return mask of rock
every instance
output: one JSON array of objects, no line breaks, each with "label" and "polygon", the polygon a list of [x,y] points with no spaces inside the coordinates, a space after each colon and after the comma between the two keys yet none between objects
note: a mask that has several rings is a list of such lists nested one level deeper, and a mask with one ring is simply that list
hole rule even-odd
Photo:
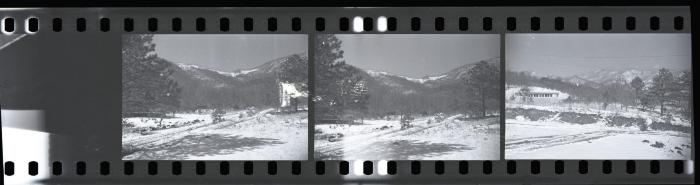
[{"label": "rock", "polygon": [[651,141],[647,140],[644,140],[641,142],[645,143],[649,143]]}]

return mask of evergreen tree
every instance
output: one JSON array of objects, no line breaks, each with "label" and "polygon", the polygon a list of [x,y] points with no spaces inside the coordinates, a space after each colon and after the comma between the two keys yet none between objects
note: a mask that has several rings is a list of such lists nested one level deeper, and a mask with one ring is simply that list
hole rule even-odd
[{"label": "evergreen tree", "polygon": [[472,94],[480,100],[481,117],[486,117],[487,107],[487,101],[491,100],[498,99],[500,90],[500,69],[496,65],[490,64],[484,61],[481,61],[474,66],[468,70],[467,75],[466,84],[471,94]]},{"label": "evergreen tree", "polygon": [[691,104],[692,98],[692,94],[691,90],[692,84],[692,74],[688,71],[683,71],[679,76],[677,79],[676,87],[677,89],[676,100],[678,103],[683,112],[683,115],[687,117],[685,118],[690,118],[692,115],[692,102]]},{"label": "evergreen tree", "polygon": [[367,110],[369,95],[367,92],[367,85],[363,78],[359,69],[346,64],[343,58],[343,51],[341,48],[342,41],[333,35],[319,35],[316,40],[315,64],[316,68],[315,73],[315,97],[314,98],[316,114],[323,117],[340,117],[344,114],[365,114]]},{"label": "evergreen tree", "polygon": [[671,101],[672,97],[672,93],[675,89],[674,78],[673,74],[666,68],[661,68],[655,77],[653,77],[652,83],[649,89],[649,92],[653,100],[660,105],[660,115],[664,115],[666,109],[665,104],[670,101]]},{"label": "evergreen tree", "polygon": [[637,76],[630,82],[630,86],[634,89],[635,95],[635,101],[637,104],[641,103],[641,98],[642,92],[644,88],[644,84],[643,80],[639,77]]},{"label": "evergreen tree", "polygon": [[340,72],[343,65],[345,65],[345,61],[343,59],[343,52],[341,48],[342,42],[333,35],[318,35],[315,41],[316,48],[315,57],[316,66],[315,75],[315,109],[317,110],[317,114],[323,116],[339,116],[340,112],[337,108],[339,106],[340,98],[340,84],[338,83],[341,79]]},{"label": "evergreen tree", "polygon": [[126,35],[122,37],[122,111],[127,114],[138,112],[156,112],[163,113],[172,112],[179,108],[180,103],[179,98],[180,90],[176,82],[170,78],[173,72],[170,68],[170,64],[165,60],[158,58],[155,52],[155,44],[152,43],[153,35]]}]

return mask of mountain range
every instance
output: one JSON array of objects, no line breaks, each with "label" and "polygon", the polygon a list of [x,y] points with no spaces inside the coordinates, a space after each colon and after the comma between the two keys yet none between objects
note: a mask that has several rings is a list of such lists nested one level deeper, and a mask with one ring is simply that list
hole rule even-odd
[{"label": "mountain range", "polygon": [[[600,69],[592,71],[578,74],[567,77],[561,80],[572,83],[577,85],[586,84],[592,87],[596,87],[613,83],[630,83],[634,78],[638,77],[646,83],[650,83],[658,72],[658,70],[650,69],[647,70],[639,69],[617,70],[611,69]],[[681,71],[674,70],[670,71],[675,75],[679,75]]]},{"label": "mountain range", "polygon": [[271,60],[251,69],[237,70],[230,72],[211,69],[189,64],[170,62],[170,68],[173,72],[172,77],[178,84],[181,90],[180,97],[182,107],[186,109],[194,109],[215,106],[231,106],[237,108],[252,106],[272,106],[278,103],[278,75],[283,72],[282,65],[290,61],[292,57],[299,57],[305,65],[308,58],[305,53],[300,53]]},{"label": "mountain range", "polygon": [[[214,106],[220,104],[237,107],[252,106],[271,106],[276,105],[278,96],[278,76],[283,72],[282,68],[294,55],[276,59],[250,69],[230,71],[222,71],[181,63],[172,63],[171,67],[174,72],[172,76],[178,84],[182,90],[181,95],[182,103],[185,107],[194,109],[198,107]],[[394,109],[407,101],[424,104],[455,104],[455,99],[464,99],[464,80],[468,71],[477,63],[470,63],[450,70],[441,74],[427,76],[423,78],[412,78],[386,72],[367,70],[351,66],[358,69],[358,75],[365,79],[371,98],[370,109]],[[483,60],[490,64],[496,65],[500,64],[500,58]],[[305,61],[309,59],[305,53],[295,54]],[[298,73],[305,75],[309,73]]]}]

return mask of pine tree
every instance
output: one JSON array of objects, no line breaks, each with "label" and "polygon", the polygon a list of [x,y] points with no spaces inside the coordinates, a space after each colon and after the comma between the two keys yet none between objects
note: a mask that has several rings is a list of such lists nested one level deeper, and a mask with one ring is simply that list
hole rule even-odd
[{"label": "pine tree", "polygon": [[667,69],[663,68],[659,70],[656,76],[653,77],[652,83],[649,89],[649,93],[654,101],[660,105],[660,115],[664,115],[666,109],[665,104],[671,100],[672,94],[675,88],[674,81],[674,77],[672,73]]},{"label": "pine tree", "polygon": [[177,82],[170,78],[173,72],[170,68],[170,63],[165,60],[158,58],[155,52],[155,44],[152,43],[153,35],[126,35],[122,37],[122,107],[123,113],[150,112],[157,112],[162,113],[173,112],[179,107],[180,103],[179,97],[180,91]]},{"label": "pine tree", "polygon": [[315,109],[317,110],[317,114],[321,116],[338,116],[339,114],[338,110],[334,109],[338,104],[340,97],[340,88],[338,82],[340,78],[338,71],[339,66],[344,65],[343,54],[341,47],[342,42],[333,35],[318,35],[315,41],[315,64],[316,68],[315,73]]},{"label": "pine tree", "polygon": [[316,65],[315,76],[315,98],[314,96],[316,114],[323,117],[340,117],[344,114],[365,114],[368,110],[369,98],[366,82],[361,75],[361,71],[353,66],[347,65],[343,59],[343,51],[341,48],[342,41],[333,35],[319,35],[316,40],[315,67]]},{"label": "pine tree", "polygon": [[691,104],[692,98],[692,94],[691,90],[692,84],[692,74],[688,71],[683,71],[679,76],[676,81],[677,94],[676,95],[676,100],[683,111],[683,115],[687,117],[689,119],[692,115],[692,102]]},{"label": "pine tree", "polygon": [[480,61],[474,66],[468,70],[467,75],[466,84],[468,88],[474,96],[479,98],[480,102],[481,116],[485,118],[488,107],[487,109],[487,101],[497,99],[500,91],[500,69],[495,65],[490,64],[484,61]]},{"label": "pine tree", "polygon": [[635,101],[638,105],[641,101],[640,100],[641,98],[641,94],[644,87],[644,83],[642,79],[641,78],[637,76],[630,82],[630,86],[634,89],[635,95]]}]

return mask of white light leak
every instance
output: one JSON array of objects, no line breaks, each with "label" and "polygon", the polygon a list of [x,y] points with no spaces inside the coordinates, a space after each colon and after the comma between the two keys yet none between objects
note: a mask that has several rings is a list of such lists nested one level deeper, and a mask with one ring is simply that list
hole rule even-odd
[{"label": "white light leak", "polygon": [[[5,178],[3,184],[30,184],[35,183],[44,179],[49,178],[48,165],[40,165],[49,163],[49,142],[51,134],[44,132],[29,129],[25,129],[10,127],[12,125],[45,125],[44,119],[45,115],[44,111],[40,110],[0,110],[0,122],[2,122],[2,146],[3,164],[8,161],[13,161],[15,168],[15,174],[10,178]],[[28,175],[28,163],[34,161],[40,164],[38,169],[39,173],[34,176]]]},{"label": "white light leak", "polygon": [[387,31],[387,18],[384,16],[380,16],[379,18],[378,16],[377,23],[377,29],[379,32],[383,32]]},{"label": "white light leak", "polygon": [[353,18],[353,30],[354,32],[358,32],[358,33],[363,31],[363,26],[364,28],[363,23],[364,25],[362,17],[358,16],[357,16]]},{"label": "white light leak", "polygon": [[686,173],[686,174],[693,175],[694,173],[694,161],[692,160],[687,160],[685,164],[686,170],[685,169]]},{"label": "white light leak", "polygon": [[11,32],[6,32],[5,29],[5,20],[8,18],[6,17],[1,19],[0,20],[0,32],[1,32],[6,35],[9,35],[13,33]]},{"label": "white light leak", "polygon": [[353,163],[353,171],[356,176],[365,176],[365,174],[363,172],[363,164],[365,160],[355,160]]},{"label": "white light leak", "polygon": [[[27,17],[29,18],[25,19],[24,23],[25,33],[30,34],[34,34],[37,32],[33,32],[29,30],[29,20],[33,18],[36,18],[34,17]],[[37,26],[37,30],[38,32],[39,25],[38,23]]]},{"label": "white light leak", "polygon": [[377,162],[377,173],[380,175],[387,175],[388,173],[388,169],[387,165],[388,161],[386,160],[381,160]]}]

